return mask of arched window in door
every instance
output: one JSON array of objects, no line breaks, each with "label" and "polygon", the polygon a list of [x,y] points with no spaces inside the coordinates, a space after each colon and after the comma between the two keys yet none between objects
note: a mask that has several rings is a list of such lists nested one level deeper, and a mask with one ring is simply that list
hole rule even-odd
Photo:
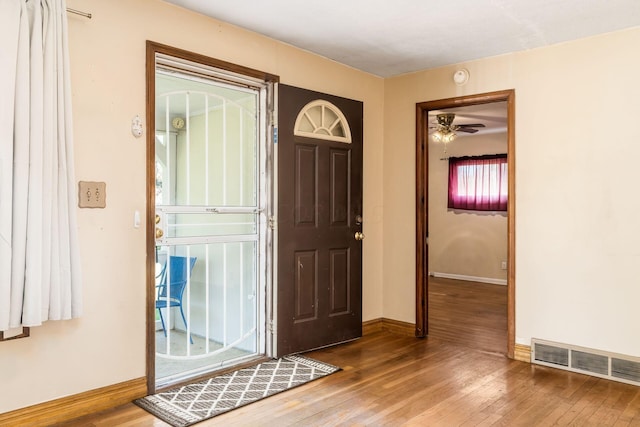
[{"label": "arched window in door", "polygon": [[327,101],[323,100],[316,100],[309,103],[303,107],[297,117],[294,127],[294,135],[347,143],[352,143],[350,128],[345,117],[338,107]]}]

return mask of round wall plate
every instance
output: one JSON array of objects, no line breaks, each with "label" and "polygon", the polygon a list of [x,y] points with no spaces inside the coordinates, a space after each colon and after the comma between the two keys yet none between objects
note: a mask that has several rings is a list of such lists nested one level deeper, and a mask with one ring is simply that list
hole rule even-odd
[{"label": "round wall plate", "polygon": [[454,73],[453,78],[454,82],[458,85],[463,85],[467,82],[469,78],[469,74],[468,70],[464,69],[459,69],[461,70],[458,70]]}]

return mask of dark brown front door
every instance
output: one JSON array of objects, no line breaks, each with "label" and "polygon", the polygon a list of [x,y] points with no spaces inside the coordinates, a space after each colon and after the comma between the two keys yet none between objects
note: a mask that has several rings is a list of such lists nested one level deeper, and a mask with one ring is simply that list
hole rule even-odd
[{"label": "dark brown front door", "polygon": [[[362,336],[362,310],[361,306],[362,284],[362,245],[361,241],[362,219],[362,132],[363,103],[285,85],[279,85],[278,121],[279,127],[278,150],[278,195],[277,352],[278,356],[309,350],[353,339]],[[348,135],[347,124],[350,130],[350,141],[333,140],[332,135]],[[302,130],[303,136],[293,135],[297,117],[303,111],[297,129]]]}]

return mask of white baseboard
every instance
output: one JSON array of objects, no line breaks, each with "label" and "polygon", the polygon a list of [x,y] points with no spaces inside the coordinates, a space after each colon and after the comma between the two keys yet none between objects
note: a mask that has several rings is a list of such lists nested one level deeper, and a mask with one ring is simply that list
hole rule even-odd
[{"label": "white baseboard", "polygon": [[431,272],[430,275],[436,277],[452,279],[468,281],[473,281],[483,283],[493,284],[500,285],[507,285],[507,280],[505,279],[488,278],[482,277],[464,275],[454,274],[435,272]]}]

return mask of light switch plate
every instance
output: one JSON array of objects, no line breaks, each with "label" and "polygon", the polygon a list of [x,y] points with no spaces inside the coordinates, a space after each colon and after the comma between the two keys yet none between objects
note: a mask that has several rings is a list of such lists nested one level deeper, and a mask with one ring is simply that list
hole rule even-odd
[{"label": "light switch plate", "polygon": [[78,199],[80,208],[106,208],[106,182],[79,181],[79,192]]}]

